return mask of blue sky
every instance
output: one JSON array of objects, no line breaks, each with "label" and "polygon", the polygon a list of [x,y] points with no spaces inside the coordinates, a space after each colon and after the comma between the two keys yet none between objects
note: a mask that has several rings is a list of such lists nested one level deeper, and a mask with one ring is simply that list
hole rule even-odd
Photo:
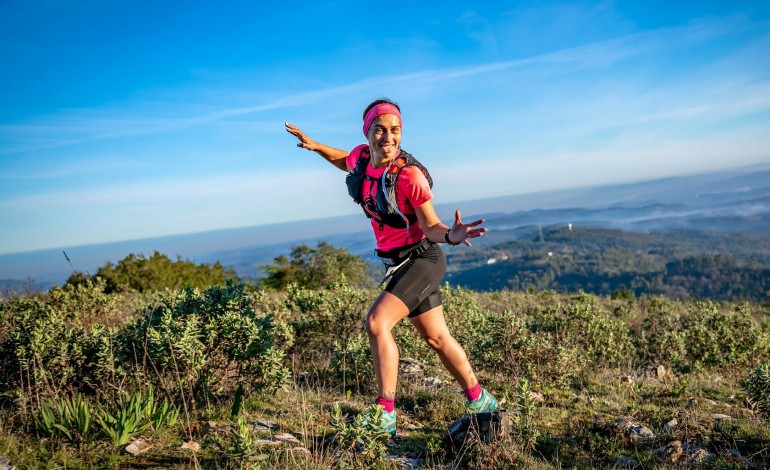
[{"label": "blue sky", "polygon": [[343,175],[312,153],[296,148],[282,122],[296,123],[318,140],[346,149],[361,143],[361,111],[373,99],[386,96],[400,103],[404,118],[403,146],[431,169],[437,203],[704,172],[770,162],[770,5],[767,1],[619,2],[231,2],[3,0],[0,11],[0,254],[315,218],[358,212],[344,190]]}]

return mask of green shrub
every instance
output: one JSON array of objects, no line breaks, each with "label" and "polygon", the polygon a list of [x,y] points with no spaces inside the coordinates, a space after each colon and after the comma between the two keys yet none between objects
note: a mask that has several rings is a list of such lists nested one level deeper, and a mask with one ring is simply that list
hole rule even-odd
[{"label": "green shrub", "polygon": [[742,366],[768,357],[768,335],[746,305],[738,305],[732,308],[712,302],[698,301],[686,304],[681,310],[676,304],[660,300],[651,306],[641,328],[638,349],[646,354],[647,361],[667,362],[684,371],[706,367]]},{"label": "green shrub", "polygon": [[10,332],[0,348],[5,353],[0,365],[0,389],[17,390],[24,396],[57,397],[66,389],[86,390],[93,391],[107,385],[101,377],[105,370],[111,370],[114,364],[104,348],[110,349],[108,336],[114,331],[92,322],[117,315],[119,298],[102,292],[104,284],[100,281],[91,281],[77,286],[54,287],[48,294],[35,297],[18,297],[0,304],[0,313]]},{"label": "green shrub", "polygon": [[338,458],[348,457],[363,468],[369,468],[383,462],[388,453],[386,444],[389,437],[389,433],[383,433],[380,428],[383,408],[378,405],[371,405],[366,412],[356,416],[349,425],[347,421],[347,415],[343,416],[339,403],[334,403],[332,410],[332,425],[336,431],[335,441],[339,448],[345,452],[337,455]]},{"label": "green shrub", "polygon": [[172,391],[185,400],[207,399],[234,389],[239,383],[257,390],[273,390],[282,386],[289,378],[289,372],[283,365],[283,351],[275,345],[273,315],[257,316],[251,305],[251,301],[245,294],[243,285],[229,282],[224,286],[213,286],[202,293],[190,288],[178,291],[174,297],[162,299],[162,304],[145,309],[145,316],[131,327],[132,350],[139,351],[137,365],[154,384],[168,392]]},{"label": "green shrub", "polygon": [[[370,303],[368,292],[348,285],[343,276],[339,281],[331,285],[328,290],[309,290],[292,285],[288,287],[284,307],[291,313],[288,323],[293,330],[294,344],[289,352],[301,363],[326,364],[336,353],[332,370],[346,377],[352,372],[355,377],[357,373],[347,359],[350,354],[361,356],[361,334],[364,330],[364,319]],[[358,375],[359,382],[364,378]]]},{"label": "green shrub", "polygon": [[[149,258],[142,254],[131,254],[114,264],[109,262],[105,265],[99,268],[94,278],[104,282],[104,291],[108,293],[133,291],[140,292],[162,291],[167,289],[174,290],[187,287],[203,288],[224,283],[228,279],[237,279],[233,270],[226,270],[218,261],[211,265],[206,264],[196,265],[193,261],[183,260],[179,257],[174,262],[165,254],[155,251]],[[67,285],[77,285],[90,280],[81,273],[74,273],[67,281]]]},{"label": "green shrub", "polygon": [[766,418],[770,419],[770,368],[767,364],[763,364],[758,367],[749,373],[748,377],[741,384],[746,393],[749,400]]}]

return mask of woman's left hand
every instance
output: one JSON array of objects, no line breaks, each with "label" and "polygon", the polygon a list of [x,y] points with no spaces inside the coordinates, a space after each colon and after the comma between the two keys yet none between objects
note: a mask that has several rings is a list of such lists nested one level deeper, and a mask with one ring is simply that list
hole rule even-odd
[{"label": "woman's left hand", "polygon": [[448,237],[452,244],[458,244],[462,243],[468,246],[472,246],[468,239],[482,236],[488,229],[484,227],[476,228],[483,223],[485,219],[480,219],[466,224],[461,221],[461,219],[459,208],[455,213],[455,221],[449,232]]}]

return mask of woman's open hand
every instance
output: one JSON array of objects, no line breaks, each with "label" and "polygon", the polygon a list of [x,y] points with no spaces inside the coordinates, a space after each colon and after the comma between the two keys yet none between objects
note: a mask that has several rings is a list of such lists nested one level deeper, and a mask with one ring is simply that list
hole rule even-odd
[{"label": "woman's open hand", "polygon": [[303,131],[296,126],[287,122],[285,122],[286,131],[298,138],[300,142],[296,144],[298,147],[307,149],[313,151],[318,150],[318,143],[313,140],[306,135]]},{"label": "woman's open hand", "polygon": [[482,236],[488,229],[484,227],[476,228],[483,223],[485,219],[479,219],[473,222],[466,224],[461,221],[459,208],[455,213],[455,221],[449,232],[448,237],[452,244],[458,244],[463,243],[467,246],[472,246],[468,239]]}]

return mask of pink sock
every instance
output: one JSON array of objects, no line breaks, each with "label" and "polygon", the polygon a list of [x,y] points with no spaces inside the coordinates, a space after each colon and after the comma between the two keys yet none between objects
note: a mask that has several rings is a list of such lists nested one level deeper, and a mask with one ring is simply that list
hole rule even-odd
[{"label": "pink sock", "polygon": [[377,397],[375,404],[376,402],[376,404],[381,406],[387,412],[391,413],[394,411],[395,405],[395,399],[388,398],[382,397]]},{"label": "pink sock", "polygon": [[466,397],[468,401],[473,401],[477,400],[480,396],[482,392],[482,388],[480,384],[478,382],[476,385],[464,391]]}]

